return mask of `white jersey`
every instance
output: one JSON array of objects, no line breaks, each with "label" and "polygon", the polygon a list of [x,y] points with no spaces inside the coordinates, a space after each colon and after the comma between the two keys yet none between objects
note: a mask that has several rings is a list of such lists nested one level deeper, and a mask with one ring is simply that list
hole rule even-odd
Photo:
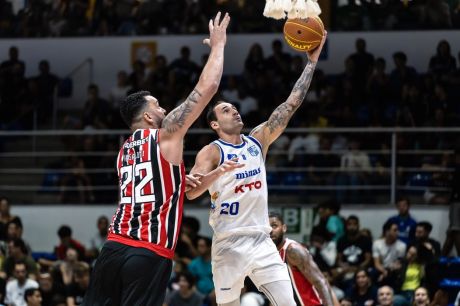
[{"label": "white jersey", "polygon": [[219,178],[210,186],[209,191],[211,198],[211,207],[209,223],[213,229],[217,238],[226,236],[230,234],[238,232],[260,231],[270,234],[271,228],[269,225],[267,201],[268,193],[267,188],[265,164],[262,148],[259,142],[254,138],[250,136],[241,135],[242,143],[237,145],[230,144],[220,139],[211,143],[219,148],[221,156],[219,164],[236,157],[240,163],[244,164],[245,166],[223,175]]}]

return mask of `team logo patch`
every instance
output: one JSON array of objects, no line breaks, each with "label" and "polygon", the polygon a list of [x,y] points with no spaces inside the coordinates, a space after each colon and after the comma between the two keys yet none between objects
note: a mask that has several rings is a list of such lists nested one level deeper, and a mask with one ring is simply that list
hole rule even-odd
[{"label": "team logo patch", "polygon": [[227,159],[229,160],[231,160],[238,157],[237,156],[236,154],[227,154]]},{"label": "team logo patch", "polygon": [[247,149],[249,153],[253,156],[257,156],[259,153],[259,151],[257,147],[255,146],[257,145],[253,145],[251,146]]},{"label": "team logo patch", "polygon": [[216,191],[217,192],[214,192],[211,196],[211,210],[214,210],[216,207],[215,203],[218,198],[220,194],[220,193]]}]

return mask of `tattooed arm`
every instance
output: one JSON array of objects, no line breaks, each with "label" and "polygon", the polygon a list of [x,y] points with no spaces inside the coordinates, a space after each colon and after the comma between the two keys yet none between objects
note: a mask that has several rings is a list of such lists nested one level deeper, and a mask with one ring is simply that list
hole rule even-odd
[{"label": "tattooed arm", "polygon": [[312,79],[315,68],[323,45],[326,39],[326,35],[325,35],[319,47],[313,51],[308,53],[308,61],[304,70],[294,86],[287,100],[276,108],[271,115],[268,120],[257,127],[251,132],[251,135],[258,139],[261,143],[264,151],[264,155],[267,153],[269,145],[275,141],[283,132],[294,113],[300,106],[304,100]]},{"label": "tattooed arm", "polygon": [[163,139],[170,138],[182,139],[188,129],[199,116],[203,110],[217,91],[222,76],[224,59],[224,49],[226,41],[226,29],[231,19],[227,13],[220,22],[220,11],[214,20],[209,23],[210,38],[204,41],[211,46],[211,51],[207,62],[196,86],[186,100],[167,115],[164,119],[162,123],[161,131]]},{"label": "tattooed arm", "polygon": [[322,304],[326,306],[332,306],[337,304],[335,296],[328,282],[314,261],[310,253],[302,246],[298,244],[289,244],[286,254],[287,259],[287,263],[291,266],[297,267],[304,277],[314,286],[318,293],[322,301]]}]

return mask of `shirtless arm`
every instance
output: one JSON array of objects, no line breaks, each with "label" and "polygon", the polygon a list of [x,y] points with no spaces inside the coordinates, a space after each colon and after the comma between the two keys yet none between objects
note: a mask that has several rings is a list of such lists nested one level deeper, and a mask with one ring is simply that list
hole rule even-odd
[{"label": "shirtless arm", "polygon": [[302,274],[316,289],[322,301],[323,305],[329,306],[336,305],[334,297],[335,296],[328,282],[314,261],[311,255],[307,250],[307,249],[299,245],[291,244],[288,248],[286,253],[287,259],[288,264],[297,267]]},{"label": "shirtless arm", "polygon": [[222,76],[224,59],[224,49],[226,42],[226,30],[230,20],[229,14],[226,14],[220,22],[220,11],[212,22],[212,19],[209,24],[210,38],[204,41],[211,46],[211,51],[207,62],[196,86],[184,102],[174,109],[164,119],[160,131],[161,146],[162,152],[169,161],[175,163],[179,163],[182,158],[182,153],[183,139],[187,131],[204,109],[217,91]]},{"label": "shirtless arm", "polygon": [[284,131],[289,121],[295,112],[300,106],[304,100],[312,79],[315,68],[322,48],[326,39],[326,33],[319,47],[316,49],[308,53],[308,61],[304,70],[294,86],[287,100],[276,108],[270,116],[268,120],[257,127],[251,132],[251,135],[258,139],[263,146],[264,156],[267,153],[269,145],[275,141]]}]

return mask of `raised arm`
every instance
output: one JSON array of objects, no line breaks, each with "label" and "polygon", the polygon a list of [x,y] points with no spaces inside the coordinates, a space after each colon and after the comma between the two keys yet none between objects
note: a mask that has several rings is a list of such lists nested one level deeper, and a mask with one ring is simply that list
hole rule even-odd
[{"label": "raised arm", "polygon": [[291,244],[288,248],[286,253],[287,259],[288,264],[297,267],[304,277],[314,286],[318,293],[322,301],[322,304],[326,306],[332,306],[336,304],[335,301],[334,294],[328,282],[314,261],[311,255],[307,250],[307,249],[297,244]]},{"label": "raised arm", "polygon": [[210,20],[209,25],[210,37],[203,42],[207,44],[212,48],[207,62],[201,74],[198,82],[196,86],[184,102],[169,113],[164,119],[162,123],[161,135],[162,139],[171,138],[182,140],[188,129],[200,115],[218,89],[219,84],[223,73],[224,55],[224,49],[226,42],[226,30],[230,20],[228,12],[220,22],[221,13],[219,12],[215,17],[214,21]]},{"label": "raised arm", "polygon": [[198,175],[201,183],[194,188],[189,189],[186,193],[187,199],[192,200],[198,197],[206,191],[212,184],[215,180],[227,172],[229,172],[237,168],[243,167],[245,165],[239,163],[235,160],[227,160],[219,166],[220,158],[220,153],[218,147],[212,144],[209,144],[202,149],[197,155],[195,162],[195,164],[190,172],[190,175]]},{"label": "raised arm", "polygon": [[262,144],[265,155],[268,150],[269,145],[275,141],[283,132],[294,113],[300,106],[304,100],[312,79],[316,64],[325,41],[327,33],[326,32],[319,47],[308,53],[308,61],[304,70],[294,86],[287,100],[276,108],[271,115],[268,120],[257,127],[251,132],[251,135],[258,139]]}]

